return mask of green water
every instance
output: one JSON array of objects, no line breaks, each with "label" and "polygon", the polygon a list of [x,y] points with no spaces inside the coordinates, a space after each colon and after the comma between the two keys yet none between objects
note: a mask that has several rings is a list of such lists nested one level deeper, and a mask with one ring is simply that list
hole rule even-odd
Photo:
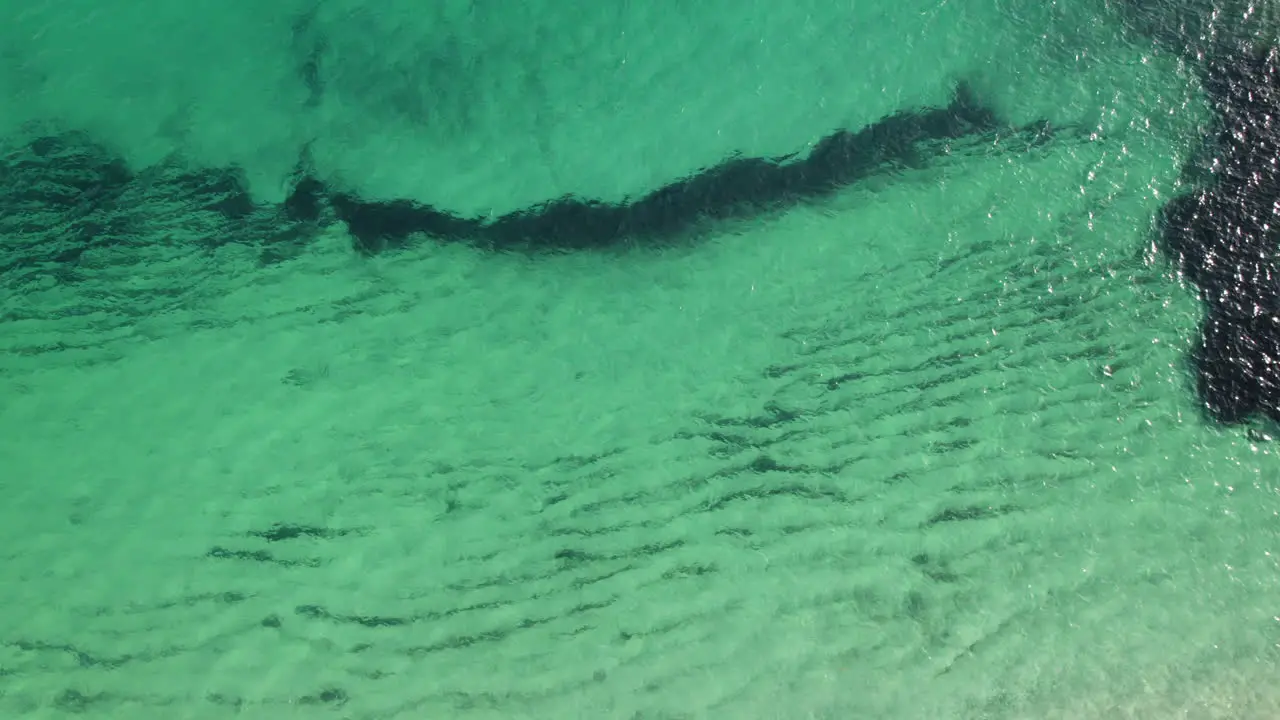
[{"label": "green water", "polygon": [[[0,718],[1273,718],[1277,711],[1276,447],[1201,419],[1184,361],[1199,324],[1199,303],[1151,250],[1151,219],[1175,187],[1207,114],[1192,75],[1173,58],[1122,38],[1117,21],[1086,8],[975,11],[973,3],[799,4],[521,12],[509,30],[497,5],[444,4],[438,20],[470,29],[470,51],[547,52],[538,93],[503,70],[462,64],[480,78],[474,91],[455,90],[472,124],[384,132],[399,143],[345,166],[341,137],[325,162],[378,193],[434,178],[419,194],[461,207],[500,207],[541,191],[587,184],[603,198],[733,146],[749,151],[793,148],[845,123],[858,127],[908,102],[945,102],[947,77],[962,75],[1009,119],[1049,118],[1056,132],[1039,145],[1024,136],[959,143],[923,170],[890,172],[856,185],[834,199],[727,228],[679,248],[533,258],[423,242],[398,255],[358,258],[336,228],[295,260],[261,268],[242,245],[209,252],[163,240],[197,235],[179,221],[147,225],[157,241],[146,247],[88,253],[74,284],[43,267],[4,276],[0,324]],[[32,28],[85,37],[106,33],[108,19],[85,15],[75,24],[73,2],[4,9],[27,33],[25,72],[5,74],[13,127],[40,111],[76,121],[109,138],[119,152],[142,164],[156,146],[183,142],[188,153],[247,164],[263,198],[275,170],[253,147],[349,117],[339,107],[218,144],[218,135],[265,122],[246,99],[243,113],[210,108],[231,91],[213,91],[162,137],[140,120],[200,73],[244,79],[239,70],[148,69],[117,45],[99,69]],[[596,74],[565,59],[609,46],[625,25],[631,54],[648,70],[588,94]],[[134,46],[194,45],[171,36],[213,9],[158,7]],[[151,94],[91,82],[126,64],[173,82]],[[76,87],[116,102],[64,107]],[[190,51],[222,56],[244,46],[210,40]],[[425,161],[404,148],[464,146]],[[353,148],[387,142],[374,132],[349,140]],[[807,43],[769,45],[806,26]],[[263,18],[238,37],[288,24]],[[576,106],[554,109],[549,99],[578,93]]]}]

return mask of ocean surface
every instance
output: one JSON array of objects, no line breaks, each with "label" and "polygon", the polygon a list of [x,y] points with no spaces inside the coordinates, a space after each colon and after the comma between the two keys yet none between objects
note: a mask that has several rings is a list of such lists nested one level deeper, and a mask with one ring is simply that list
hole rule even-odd
[{"label": "ocean surface", "polygon": [[[495,1],[274,3],[270,11],[211,2],[37,1],[0,6],[0,701],[1,718],[406,720],[419,719],[1275,718],[1280,715],[1280,461],[1267,424],[1221,427],[1205,418],[1186,362],[1203,312],[1194,292],[1154,248],[1155,218],[1206,139],[1211,116],[1193,67],[1096,2],[1069,11],[1047,3],[827,0],[549,5]],[[357,254],[341,222],[326,225],[288,254],[263,261],[269,220],[229,228],[158,179],[238,167],[255,204],[279,203],[304,147],[316,176],[376,199],[406,198],[468,216],[498,215],[567,194],[619,203],[727,158],[802,154],[831,131],[860,129],[898,111],[946,105],[961,81],[1012,130],[954,140],[809,202],[701,228],[681,241],[577,252],[504,252],[424,237],[393,253]],[[113,167],[131,177],[89,226],[77,219]],[[51,162],[34,149],[47,136],[69,138]]]}]

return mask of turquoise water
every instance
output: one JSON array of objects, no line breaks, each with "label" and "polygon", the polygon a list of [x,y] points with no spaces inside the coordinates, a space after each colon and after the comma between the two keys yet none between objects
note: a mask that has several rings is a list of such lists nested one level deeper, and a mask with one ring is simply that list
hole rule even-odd
[{"label": "turquoise water", "polygon": [[[813,0],[785,12],[765,3],[672,10],[623,4],[507,15],[506,4],[447,3],[417,36],[403,7],[321,6],[312,20],[350,64],[436,61],[443,107],[423,129],[404,119],[421,87],[334,78],[319,103],[286,82],[288,12],[244,18],[213,5],[111,9],[136,25],[136,39],[85,63],[112,20],[67,2],[7,9],[14,49],[5,76],[13,148],[37,119],[87,131],[139,168],[177,147],[199,161],[244,164],[257,197],[270,202],[297,140],[316,132],[317,165],[370,193],[498,212],[564,190],[613,199],[739,150],[748,154],[794,151],[836,127],[858,128],[900,107],[946,102],[948,81],[963,75],[1006,119],[1050,119],[1051,136],[961,140],[920,169],[886,171],[819,203],[711,230],[676,248],[535,256],[495,253],[423,239],[404,252],[360,258],[338,225],[289,260],[263,267],[253,246],[208,244],[194,209],[140,192],[128,198],[135,244],[92,249],[75,268],[5,262],[1,339],[0,716],[24,718],[1265,718],[1277,714],[1277,459],[1265,431],[1215,428],[1202,419],[1184,362],[1201,314],[1195,296],[1151,249],[1152,221],[1202,134],[1205,102],[1188,67],[1132,37],[1099,8],[978,11],[955,2],[852,8]],[[39,240],[10,229],[5,247],[16,258]],[[601,69],[624,55],[630,68],[602,81]],[[214,16],[197,42],[177,30]],[[456,36],[416,54],[413,38]],[[193,65],[155,63],[163,50]]]}]

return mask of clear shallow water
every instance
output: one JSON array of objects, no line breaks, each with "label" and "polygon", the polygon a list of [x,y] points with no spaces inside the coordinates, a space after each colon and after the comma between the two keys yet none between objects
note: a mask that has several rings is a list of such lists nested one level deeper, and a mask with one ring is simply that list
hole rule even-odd
[{"label": "clear shallow water", "polygon": [[1043,146],[959,144],[925,169],[879,176],[817,206],[730,227],[683,250],[528,258],[425,243],[398,255],[358,259],[335,231],[292,261],[259,269],[250,250],[232,244],[207,255],[173,242],[90,256],[72,285],[29,271],[6,276],[0,451],[7,519],[0,527],[0,712],[13,717],[341,718],[1272,717],[1275,710],[1275,449],[1201,421],[1183,364],[1201,312],[1193,297],[1149,251],[1151,217],[1172,190],[1202,114],[1196,87],[1172,59],[1100,44],[1087,73],[1063,71],[1066,41],[1023,50],[1044,57],[1037,97],[1077,97],[1105,123],[1066,126]]}]

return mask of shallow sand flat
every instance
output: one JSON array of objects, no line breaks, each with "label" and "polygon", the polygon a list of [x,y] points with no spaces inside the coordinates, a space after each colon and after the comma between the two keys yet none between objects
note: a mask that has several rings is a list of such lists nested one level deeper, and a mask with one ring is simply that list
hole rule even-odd
[{"label": "shallow sand flat", "polygon": [[1150,216],[1177,170],[1159,136],[1139,133],[1115,140],[1062,139],[1032,156],[961,157],[843,194],[825,206],[730,230],[684,251],[530,259],[427,245],[392,258],[353,259],[339,237],[278,268],[244,271],[233,247],[209,261],[205,290],[192,302],[98,337],[89,328],[68,339],[89,349],[34,356],[21,354],[77,318],[24,321],[6,335],[0,454],[5,460],[0,597],[0,715],[41,718],[334,718],[1271,717],[1275,711],[1275,535],[1274,448],[1201,422],[1182,365],[1199,313],[1192,295],[1142,254]]}]

